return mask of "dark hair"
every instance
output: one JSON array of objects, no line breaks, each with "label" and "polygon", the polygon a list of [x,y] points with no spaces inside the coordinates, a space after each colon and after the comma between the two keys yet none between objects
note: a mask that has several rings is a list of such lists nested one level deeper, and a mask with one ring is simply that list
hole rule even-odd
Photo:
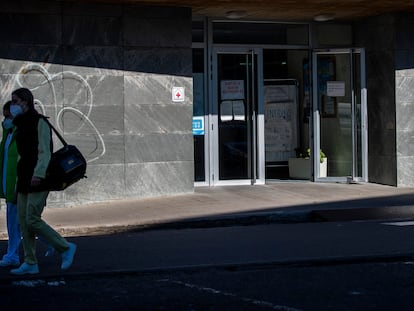
[{"label": "dark hair", "polygon": [[12,101],[8,101],[4,104],[3,109],[3,113],[5,110],[9,110],[10,112],[10,107],[12,103]]},{"label": "dark hair", "polygon": [[12,92],[12,95],[16,95],[18,97],[23,101],[27,102],[29,109],[34,109],[34,98],[32,93],[29,89],[25,88],[19,88]]}]

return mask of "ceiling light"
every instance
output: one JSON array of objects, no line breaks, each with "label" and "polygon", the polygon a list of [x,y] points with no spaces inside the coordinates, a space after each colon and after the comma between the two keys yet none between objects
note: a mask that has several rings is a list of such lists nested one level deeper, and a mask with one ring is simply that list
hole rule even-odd
[{"label": "ceiling light", "polygon": [[232,10],[234,11],[230,11],[226,12],[226,18],[231,19],[239,19],[245,17],[247,14],[248,13],[244,10]]},{"label": "ceiling light", "polygon": [[328,21],[335,19],[335,14],[331,13],[327,13],[325,14],[321,14],[314,16],[314,20],[319,22],[323,22]]}]

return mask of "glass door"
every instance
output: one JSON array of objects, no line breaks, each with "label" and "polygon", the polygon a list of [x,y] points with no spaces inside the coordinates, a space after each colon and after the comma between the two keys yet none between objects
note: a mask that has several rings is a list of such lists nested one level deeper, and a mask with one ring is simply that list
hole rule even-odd
[{"label": "glass door", "polygon": [[332,50],[321,52],[314,52],[313,57],[313,121],[314,135],[312,155],[313,159],[315,180],[348,181],[367,181],[367,130],[366,97],[364,62],[364,50],[348,49],[350,50]]},{"label": "glass door", "polygon": [[212,134],[212,174],[211,178],[214,184],[222,183],[254,184],[263,178],[264,172],[263,139],[263,130],[257,130],[263,127],[263,117],[262,108],[259,104],[261,98],[259,86],[262,80],[260,72],[261,54],[254,50],[232,50],[215,49],[213,53],[213,76],[212,86],[213,98],[211,110],[213,112],[211,128]]}]

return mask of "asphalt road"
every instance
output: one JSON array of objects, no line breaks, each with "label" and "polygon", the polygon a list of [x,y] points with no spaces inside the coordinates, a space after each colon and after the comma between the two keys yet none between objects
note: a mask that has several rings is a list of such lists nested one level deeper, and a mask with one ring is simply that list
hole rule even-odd
[{"label": "asphalt road", "polygon": [[98,310],[183,310],[187,311],[220,310],[238,311],[243,310],[271,310],[288,311],[311,310],[319,311],[330,310],[340,311],[361,310],[392,310],[407,311],[413,309],[412,302],[414,291],[414,262],[386,262],[376,263],[329,265],[272,266],[242,269],[209,268],[164,272],[110,274],[112,275],[86,275],[82,277],[66,277],[43,279],[17,280],[8,285],[0,284],[1,310],[29,309],[34,310],[77,310],[81,311]]},{"label": "asphalt road", "polygon": [[[414,253],[414,222],[409,221],[399,222],[340,222],[318,223],[282,224],[194,229],[148,231],[99,236],[77,237],[68,239],[78,245],[78,249],[73,266],[68,272],[61,272],[59,267],[61,259],[57,253],[54,257],[43,258],[44,246],[40,242],[38,252],[40,276],[102,274],[114,272],[136,272],[169,270],[192,267],[244,266],[274,264],[348,262],[366,260],[410,258]],[[1,268],[0,273],[0,280],[14,279],[9,275],[9,269]],[[7,241],[0,241],[0,248],[5,249]]]},{"label": "asphalt road", "polygon": [[[302,223],[173,230],[142,231],[103,236],[74,237],[69,239],[79,246],[72,268],[66,272],[59,271],[60,259],[58,254],[52,257],[43,257],[44,245],[40,243],[38,248],[40,275],[18,277],[10,275],[8,269],[0,269],[0,310],[11,310],[27,308],[34,310],[237,310],[412,310],[411,298],[414,293],[414,259],[414,221],[361,221],[355,222]],[[0,247],[4,248],[7,242],[1,241]]]}]

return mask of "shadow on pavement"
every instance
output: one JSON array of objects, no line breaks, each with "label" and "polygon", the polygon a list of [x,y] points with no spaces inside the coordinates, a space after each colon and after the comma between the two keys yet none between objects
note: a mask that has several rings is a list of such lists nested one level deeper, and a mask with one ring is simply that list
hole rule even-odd
[{"label": "shadow on pavement", "polygon": [[414,195],[401,195],[384,197],[349,200],[335,201],[323,203],[298,205],[287,207],[281,207],[261,209],[247,212],[221,214],[212,216],[188,218],[177,221],[135,226],[123,231],[157,230],[195,228],[207,228],[218,227],[255,225],[281,223],[328,222],[355,221],[384,220],[405,220],[414,219]]}]

